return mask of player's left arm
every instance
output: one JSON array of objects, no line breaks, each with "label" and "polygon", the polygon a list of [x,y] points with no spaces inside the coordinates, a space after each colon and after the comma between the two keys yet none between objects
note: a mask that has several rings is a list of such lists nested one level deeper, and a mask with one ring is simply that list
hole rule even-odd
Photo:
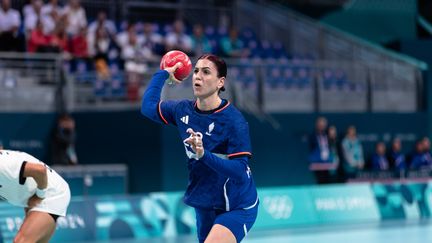
[{"label": "player's left arm", "polygon": [[248,179],[250,175],[248,169],[248,157],[244,156],[238,157],[234,159],[223,159],[206,150],[203,155],[201,161],[221,175],[225,176],[237,181],[242,181]]},{"label": "player's left arm", "polygon": [[202,140],[202,136],[197,136],[197,133],[190,131],[192,136],[185,141],[190,144],[200,160],[201,161],[221,175],[240,181],[250,178],[250,171],[248,165],[248,161],[251,156],[251,149],[248,126],[246,122],[243,123],[239,122],[235,126],[230,133],[229,131],[230,137],[228,143],[228,159],[224,159],[217,156],[205,149]]}]

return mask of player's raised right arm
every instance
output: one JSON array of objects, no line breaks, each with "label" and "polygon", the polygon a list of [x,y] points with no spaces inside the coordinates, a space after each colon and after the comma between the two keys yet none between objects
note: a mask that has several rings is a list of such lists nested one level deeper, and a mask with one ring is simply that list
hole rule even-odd
[{"label": "player's raised right arm", "polygon": [[148,118],[152,120],[157,122],[161,122],[158,112],[160,112],[159,108],[159,104],[161,97],[161,92],[165,81],[169,79],[175,82],[181,82],[174,78],[173,74],[175,70],[182,64],[178,63],[175,66],[161,70],[157,71],[153,76],[145,92],[142,100],[141,113]]},{"label": "player's raised right arm", "polygon": [[141,112],[144,116],[154,121],[160,122],[158,114],[158,106],[160,101],[161,93],[165,80],[167,80],[169,76],[168,72],[164,70],[160,70],[154,74],[146,90],[142,99]]}]

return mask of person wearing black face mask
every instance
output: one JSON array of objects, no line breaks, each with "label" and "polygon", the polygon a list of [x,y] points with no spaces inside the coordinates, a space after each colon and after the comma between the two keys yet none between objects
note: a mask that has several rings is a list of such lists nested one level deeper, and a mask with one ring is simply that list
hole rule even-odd
[{"label": "person wearing black face mask", "polygon": [[59,116],[56,128],[55,129],[52,140],[52,154],[51,163],[53,164],[70,165],[74,165],[78,163],[78,161],[75,149],[75,140],[76,136],[75,127],[75,122],[73,118],[67,114],[63,114]]}]

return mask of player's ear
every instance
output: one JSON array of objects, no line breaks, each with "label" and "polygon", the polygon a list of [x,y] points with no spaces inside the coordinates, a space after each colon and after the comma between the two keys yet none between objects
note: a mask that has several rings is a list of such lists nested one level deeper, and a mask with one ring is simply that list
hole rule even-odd
[{"label": "player's ear", "polygon": [[226,77],[221,77],[220,79],[219,77],[218,83],[218,87],[217,85],[218,89],[220,89],[224,86],[225,78]]}]

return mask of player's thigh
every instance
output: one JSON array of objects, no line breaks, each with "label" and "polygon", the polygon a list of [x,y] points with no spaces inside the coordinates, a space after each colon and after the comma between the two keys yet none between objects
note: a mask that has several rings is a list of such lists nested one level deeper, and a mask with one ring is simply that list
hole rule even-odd
[{"label": "player's thigh", "polygon": [[231,230],[224,226],[219,224],[215,224],[212,228],[205,241],[205,243],[237,243],[236,238],[232,232],[231,231]]},{"label": "player's thigh", "polygon": [[[222,242],[241,242],[245,238],[255,222],[258,212],[257,207],[247,210],[241,209],[235,210],[218,215],[214,223],[215,231],[209,233],[210,240],[214,238],[212,237],[217,237],[225,241]],[[234,241],[229,241],[232,235],[234,237]],[[219,227],[223,225],[225,227]],[[229,232],[228,234],[227,229]]]},{"label": "player's thigh", "polygon": [[22,225],[15,238],[14,242],[18,243],[25,242],[38,242],[45,239],[49,239],[55,230],[56,224],[52,216],[47,213],[43,212],[35,211],[30,211],[26,216]]}]

